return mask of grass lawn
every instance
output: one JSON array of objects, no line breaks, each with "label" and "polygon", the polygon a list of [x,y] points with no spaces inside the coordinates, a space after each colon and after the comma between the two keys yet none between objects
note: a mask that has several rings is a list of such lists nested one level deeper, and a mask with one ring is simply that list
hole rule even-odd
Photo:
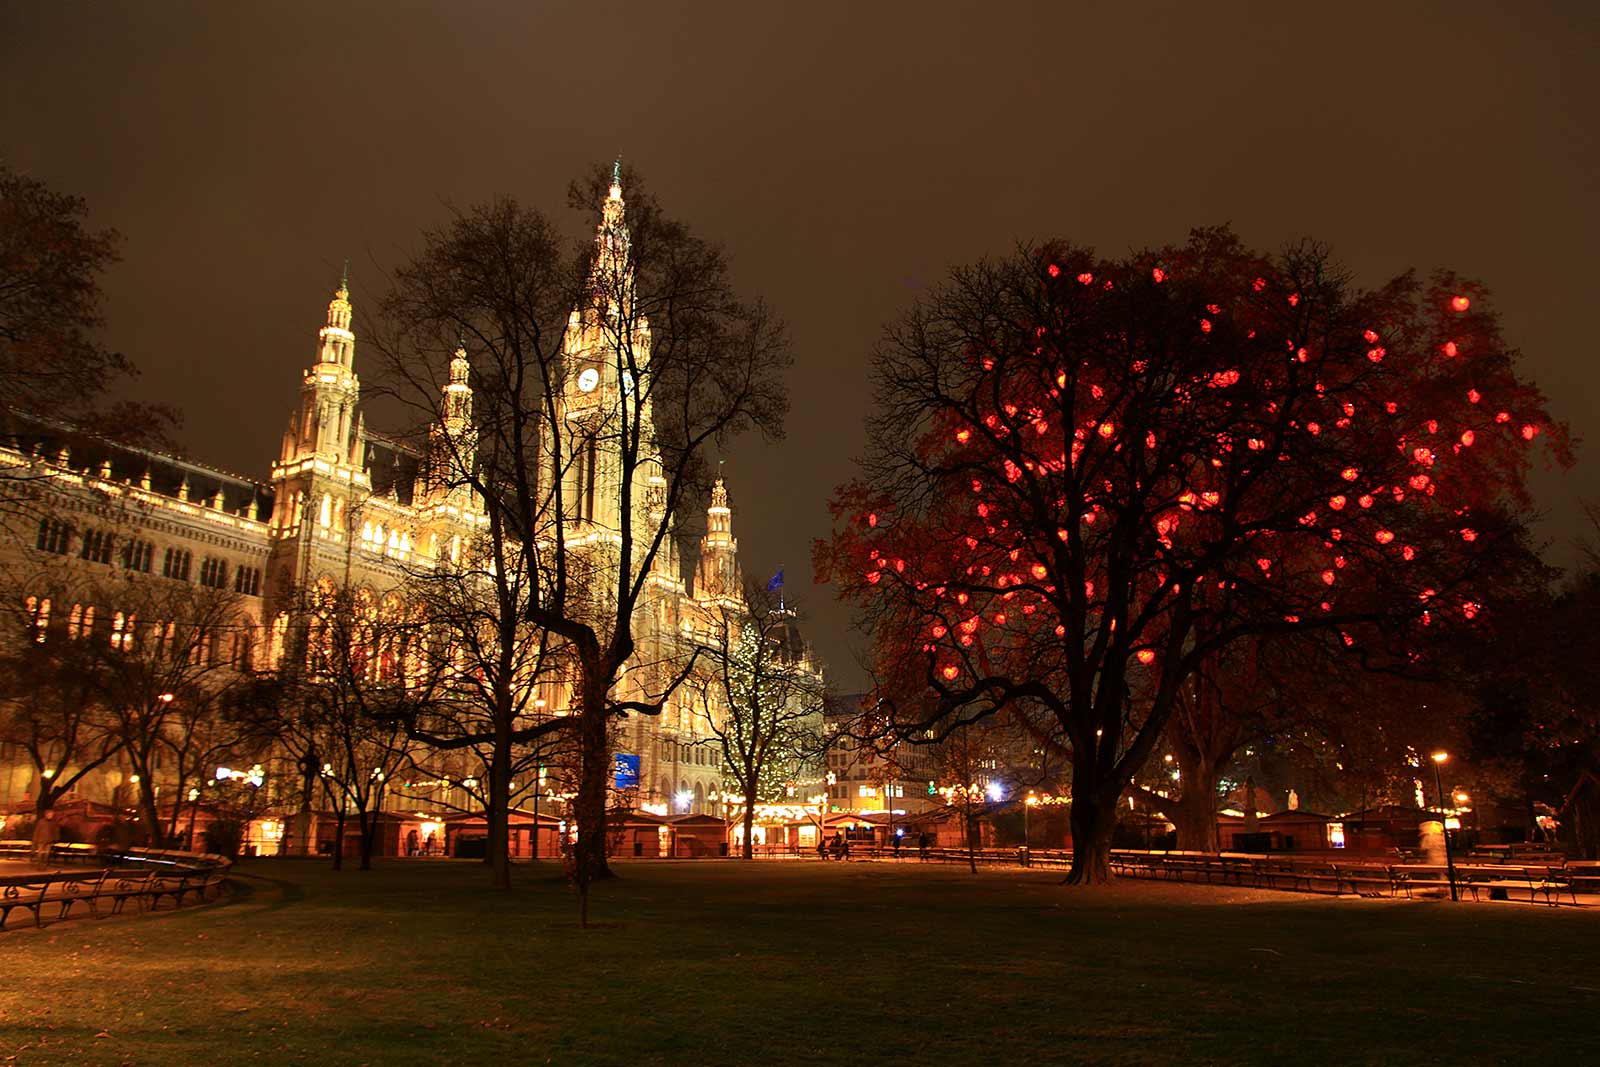
[{"label": "grass lawn", "polygon": [[231,902],[139,917],[66,922],[34,932],[20,911],[0,938],[0,1063],[185,1065],[245,1062],[356,1064],[575,1064],[1169,1062],[1375,1063],[1600,1062],[1600,913],[1503,904],[1344,900],[1243,890],[1141,883],[1087,891],[1058,887],[1052,874],[867,863],[633,863],[595,893],[596,930],[577,929],[575,898],[550,864],[520,867],[515,891],[493,894],[478,863],[390,861],[372,872],[334,874],[318,861],[246,861]]}]

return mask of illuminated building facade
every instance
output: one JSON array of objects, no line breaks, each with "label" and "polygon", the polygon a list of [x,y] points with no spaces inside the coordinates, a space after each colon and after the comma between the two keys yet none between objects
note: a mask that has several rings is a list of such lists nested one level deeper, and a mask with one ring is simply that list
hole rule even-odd
[{"label": "illuminated building facade", "polygon": [[[403,608],[407,575],[460,557],[487,524],[480,500],[448,464],[473,449],[473,394],[468,353],[455,352],[428,444],[414,449],[367,429],[362,410],[349,286],[342,280],[330,302],[275,461],[265,482],[20,420],[0,439],[0,476],[12,477],[33,506],[13,517],[1,553],[20,575],[47,563],[85,576],[198,583],[231,593],[235,607],[230,641],[213,653],[244,669],[271,669],[286,651],[299,592],[322,585],[362,591],[378,603]],[[638,664],[683,663],[695,643],[709,643],[725,607],[741,596],[740,571],[727,488],[716,479],[697,556],[690,566],[667,537],[634,617]],[[652,811],[721,814],[722,771],[703,721],[718,708],[692,705],[687,695],[657,717],[632,716],[618,727],[617,752],[637,759],[637,784],[621,800]],[[589,452],[562,472],[568,500],[578,502],[568,521],[568,551],[602,554],[614,546],[621,513],[620,462],[598,433],[589,438]],[[564,397],[570,424],[599,417],[631,383],[616,380],[615,361],[604,358],[599,305],[573,311],[563,349],[573,369]],[[118,641],[116,604],[46,604],[42,634],[76,616],[72,638]],[[620,184],[612,183],[597,237],[597,261],[625,270],[628,240]],[[31,807],[34,768],[18,751],[0,744],[0,812]],[[75,798],[109,805],[127,804],[127,770],[113,761],[78,783]],[[663,519],[660,475],[646,465],[632,486],[639,533]],[[291,760],[267,760],[267,809],[287,813],[301,783]],[[392,791],[387,804],[409,812],[433,802],[469,807],[464,794],[404,795]],[[565,692],[555,686],[546,705],[549,714],[564,714]],[[633,698],[631,672],[623,672],[620,697]],[[648,325],[633,344],[648,353]]]}]

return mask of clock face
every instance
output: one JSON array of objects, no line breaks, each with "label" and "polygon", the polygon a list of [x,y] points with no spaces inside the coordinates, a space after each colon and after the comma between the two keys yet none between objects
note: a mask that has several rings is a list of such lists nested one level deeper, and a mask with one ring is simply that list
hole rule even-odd
[{"label": "clock face", "polygon": [[599,373],[597,369],[591,367],[583,370],[578,377],[577,383],[580,390],[584,392],[591,392],[597,387],[599,380]]}]

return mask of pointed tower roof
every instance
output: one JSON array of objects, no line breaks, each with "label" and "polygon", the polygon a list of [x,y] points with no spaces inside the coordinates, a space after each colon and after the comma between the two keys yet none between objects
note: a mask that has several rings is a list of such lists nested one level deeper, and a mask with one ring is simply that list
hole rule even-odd
[{"label": "pointed tower roof", "polygon": [[326,326],[323,331],[324,341],[328,330],[342,331],[347,336],[350,332],[352,306],[349,299],[348,272],[348,260],[346,260],[339,285],[328,305]]},{"label": "pointed tower roof", "polygon": [[737,542],[732,533],[731,516],[725,480],[719,475],[713,484],[707,514],[706,530],[701,539],[694,593],[699,600],[738,596],[742,587],[737,558]]}]

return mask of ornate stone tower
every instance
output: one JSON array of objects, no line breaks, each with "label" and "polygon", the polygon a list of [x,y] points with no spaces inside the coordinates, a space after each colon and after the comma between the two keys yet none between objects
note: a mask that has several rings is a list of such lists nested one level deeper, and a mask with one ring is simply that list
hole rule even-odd
[{"label": "ornate stone tower", "polygon": [[462,508],[471,507],[474,495],[468,482],[477,445],[477,432],[473,422],[473,395],[470,383],[471,369],[464,345],[457,345],[450,362],[448,379],[442,390],[439,421],[430,428],[428,461],[427,500],[430,504],[449,503]]},{"label": "ornate stone tower", "polygon": [[273,543],[268,582],[277,599],[307,582],[316,545],[345,545],[349,536],[348,524],[372,488],[363,464],[366,441],[364,423],[358,410],[359,380],[354,371],[355,336],[351,328],[352,309],[346,275],[328,305],[325,325],[318,332],[317,360],[304,372],[299,405],[291,413],[278,460],[272,465],[271,482],[275,491],[275,506],[269,530]]},{"label": "ornate stone tower", "polygon": [[[558,474],[562,481],[563,513],[569,544],[620,547],[625,511],[631,522],[635,556],[644,551],[664,513],[664,485],[654,453],[654,429],[647,381],[651,349],[650,324],[636,309],[633,265],[619,167],[615,167],[596,234],[587,304],[571,313],[563,342],[564,369],[561,422],[567,429]],[[624,487],[629,455],[636,457]]]},{"label": "ornate stone tower", "polygon": [[719,476],[713,485],[710,505],[707,510],[706,533],[702,536],[694,589],[695,598],[702,601],[733,600],[742,597],[741,575],[737,558],[737,541],[731,531],[731,512],[724,480]]}]

